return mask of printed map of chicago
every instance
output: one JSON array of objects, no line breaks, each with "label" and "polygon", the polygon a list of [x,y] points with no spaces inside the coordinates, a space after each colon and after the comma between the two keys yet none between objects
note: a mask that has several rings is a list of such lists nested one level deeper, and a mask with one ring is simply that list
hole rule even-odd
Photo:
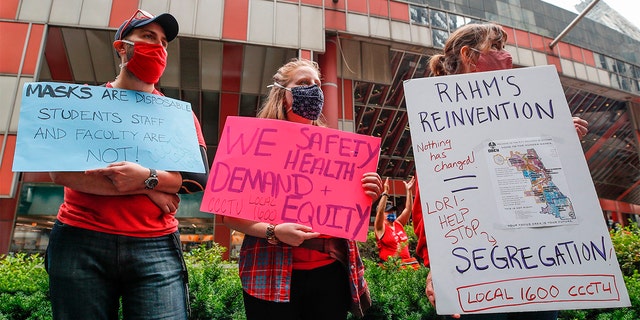
[{"label": "printed map of chicago", "polygon": [[498,203],[502,204],[501,210],[506,226],[511,228],[545,226],[575,222],[576,217],[571,200],[562,186],[566,186],[561,166],[552,139],[545,138],[524,141],[510,140],[490,143],[488,153],[494,166],[493,170],[494,174],[493,184],[500,197]]},{"label": "printed map of chicago", "polygon": [[508,159],[510,164],[522,172],[523,176],[531,182],[531,190],[525,191],[525,196],[530,196],[534,197],[537,203],[547,204],[542,209],[541,214],[549,214],[561,219],[575,219],[575,214],[570,199],[564,195],[552,181],[552,170],[546,170],[535,149],[528,149],[526,154],[512,151]]}]

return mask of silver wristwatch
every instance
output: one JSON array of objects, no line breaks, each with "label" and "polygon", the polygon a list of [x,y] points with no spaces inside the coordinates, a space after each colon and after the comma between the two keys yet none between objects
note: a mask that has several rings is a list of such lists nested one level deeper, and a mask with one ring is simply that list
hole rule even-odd
[{"label": "silver wristwatch", "polygon": [[150,174],[148,178],[144,181],[145,187],[147,189],[153,189],[157,186],[158,182],[157,172],[155,169],[151,169],[150,167]]}]

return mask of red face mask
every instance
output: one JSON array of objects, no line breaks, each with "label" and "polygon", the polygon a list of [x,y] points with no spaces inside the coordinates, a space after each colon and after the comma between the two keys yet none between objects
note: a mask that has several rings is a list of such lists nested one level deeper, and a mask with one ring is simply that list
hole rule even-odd
[{"label": "red face mask", "polygon": [[492,50],[485,53],[481,53],[476,63],[476,72],[491,71],[508,69],[512,69],[512,57],[508,51],[504,50],[500,50],[498,51]]},{"label": "red face mask", "polygon": [[125,40],[121,40],[124,42],[133,45],[134,51],[133,55],[126,64],[127,69],[139,79],[147,83],[154,84],[158,82],[166,67],[167,55],[166,49],[161,44],[152,44],[144,42],[135,42],[135,43]]}]

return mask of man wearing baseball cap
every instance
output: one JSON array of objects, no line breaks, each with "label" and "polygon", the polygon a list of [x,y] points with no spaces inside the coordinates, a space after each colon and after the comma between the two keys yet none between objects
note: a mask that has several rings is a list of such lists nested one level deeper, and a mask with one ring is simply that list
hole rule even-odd
[{"label": "man wearing baseball cap", "polygon": [[[125,161],[111,164],[105,168],[76,172],[50,172],[53,182],[64,186],[64,199],[51,232],[45,265],[49,274],[53,319],[117,319],[119,306],[121,300],[124,319],[187,319],[189,306],[188,299],[187,276],[175,214],[180,200],[177,193],[203,192],[208,173],[200,174],[159,170],[144,167],[136,163]],[[116,34],[113,46],[121,62],[120,71],[115,80],[105,84],[107,88],[127,89],[162,95],[155,87],[166,67],[168,43],[178,35],[178,24],[175,18],[167,13],[155,16],[138,9],[131,18],[123,22]],[[198,120],[193,116],[205,169],[209,167],[206,157],[206,147]]]}]

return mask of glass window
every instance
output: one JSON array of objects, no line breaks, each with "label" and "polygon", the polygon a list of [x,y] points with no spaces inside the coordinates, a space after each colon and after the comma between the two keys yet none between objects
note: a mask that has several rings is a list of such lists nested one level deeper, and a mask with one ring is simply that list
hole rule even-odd
[{"label": "glass window", "polygon": [[386,94],[387,90],[386,86],[378,84],[375,84],[373,89],[371,93],[370,99],[368,104],[373,105],[380,105],[383,100],[383,96]]},{"label": "glass window", "polygon": [[536,25],[536,20],[534,12],[530,10],[524,9],[522,9],[522,21],[527,25]]},{"label": "glass window", "polygon": [[51,226],[46,223],[39,222],[32,220],[27,220],[22,217],[18,217],[14,230],[9,250],[11,252],[39,253],[44,254],[48,245]]},{"label": "glass window", "polygon": [[455,30],[460,27],[466,24],[467,23],[467,19],[465,17],[451,14],[449,16],[449,30]]},{"label": "glass window", "polygon": [[260,101],[259,96],[253,95],[241,95],[239,115],[244,116],[254,117],[256,116]]},{"label": "glass window", "polygon": [[200,49],[200,41],[197,39],[182,37],[179,42],[180,48],[180,84],[181,88],[200,89],[200,59],[196,59],[192,58],[197,56]]},{"label": "glass window", "polygon": [[410,2],[420,4],[427,5],[431,3],[429,2],[433,2],[433,0],[429,1],[431,0],[408,0],[408,2]]},{"label": "glass window", "polygon": [[413,168],[413,163],[412,159],[404,159],[404,161],[399,162],[400,167],[398,170],[398,176],[401,177],[406,177],[407,179],[411,176],[414,175]]},{"label": "glass window", "polygon": [[397,68],[397,72],[394,78],[394,81],[391,88],[391,92],[384,104],[387,106],[399,107],[400,103],[404,97],[404,94],[402,82],[413,77],[417,63],[416,63],[420,56],[419,55],[407,54],[403,58],[400,64]]},{"label": "glass window", "polygon": [[636,66],[633,66],[634,72],[634,76],[636,79],[640,79],[640,67]]},{"label": "glass window", "polygon": [[524,22],[524,16],[521,9],[519,5],[511,5],[511,4],[508,6],[510,18],[516,21]]},{"label": "glass window", "polygon": [[[399,137],[400,139],[404,138],[407,119],[406,110],[398,110],[395,115],[394,120],[390,128],[391,132],[390,132],[394,138]],[[396,145],[390,147],[394,147],[388,152],[393,156],[400,157],[404,157],[406,150],[405,150],[408,146],[404,140],[404,144],[396,142]]]},{"label": "glass window", "polygon": [[231,234],[231,238],[229,252],[229,258],[233,260],[237,260],[239,257],[239,255],[242,244],[244,238],[244,234],[238,231],[232,229]]},{"label": "glass window", "polygon": [[190,103],[192,109],[196,115],[200,114],[200,91],[196,90],[183,90],[182,93],[182,100]]},{"label": "glass window", "polygon": [[215,222],[214,217],[212,214],[210,218],[183,218],[179,219],[179,232],[183,251],[187,252],[203,246],[207,248],[210,248],[214,246],[214,238]]},{"label": "glass window", "polygon": [[368,100],[368,95],[370,87],[372,84],[365,82],[358,82],[354,87],[354,99],[355,104],[366,104]]},{"label": "glass window", "polygon": [[428,9],[427,8],[410,5],[409,7],[410,17],[412,23],[424,25],[428,26],[429,24],[428,13]]},{"label": "glass window", "polygon": [[514,20],[506,16],[504,16],[504,17],[494,13],[489,12],[485,12],[485,16],[487,20],[492,21],[501,21],[503,25],[512,25],[514,24]]},{"label": "glass window", "polygon": [[443,30],[448,30],[447,19],[447,14],[444,12],[435,10],[431,10],[430,13],[430,18],[431,24],[434,28],[445,29]]},{"label": "glass window", "polygon": [[626,67],[624,63],[622,61],[616,60],[615,59],[615,63],[617,71],[620,75],[624,75],[626,71]]},{"label": "glass window", "polygon": [[432,32],[432,36],[434,47],[439,48],[444,48],[444,46],[449,35],[447,31],[433,29]]},{"label": "glass window", "polygon": [[358,133],[362,134],[366,134],[369,135],[371,131],[371,127],[369,127],[373,124],[374,118],[373,120],[373,115],[376,114],[376,109],[373,107],[364,107],[360,110],[357,110],[359,114],[361,111],[362,115],[361,120],[358,129]]},{"label": "glass window", "polygon": [[171,98],[180,100],[180,90],[176,88],[168,88],[164,87],[166,88],[161,88],[161,92],[166,96]]},{"label": "glass window", "polygon": [[615,73],[614,72],[610,72],[609,74],[610,78],[611,87],[618,88],[620,88],[619,76]]},{"label": "glass window", "polygon": [[430,70],[428,64],[431,57],[432,56],[422,56],[416,68],[416,71],[414,75],[414,78],[418,78],[425,77],[429,76],[430,72]]},{"label": "glass window", "polygon": [[613,72],[617,72],[617,67],[615,59],[611,58],[612,57],[605,56],[606,63],[607,69],[608,70]]},{"label": "glass window", "polygon": [[392,159],[390,159],[387,166],[383,169],[383,171],[382,175],[385,176],[394,176],[394,169],[398,163],[399,162],[404,160]]},{"label": "glass window", "polygon": [[618,72],[622,75],[629,77],[633,77],[633,71],[632,66],[628,64],[618,60],[616,60],[618,68]]},{"label": "glass window", "polygon": [[219,93],[217,92],[208,91],[202,90],[202,114],[199,120],[200,120],[203,133],[205,140],[208,146],[218,144],[218,139],[219,111]]},{"label": "glass window", "polygon": [[500,16],[507,17],[511,18],[512,16],[510,11],[510,7],[507,3],[500,1],[496,1],[495,3],[497,11],[491,11],[487,10],[488,12],[495,13],[499,14]]},{"label": "glass window", "polygon": [[599,68],[608,70],[607,63],[607,61],[604,55],[598,53],[594,53],[595,57],[596,66]]},{"label": "glass window", "polygon": [[389,122],[393,120],[394,116],[394,112],[389,109],[381,109],[378,118],[373,126],[372,136],[381,137],[386,136],[390,137],[384,141],[388,144],[392,140],[392,136],[387,134],[390,123]]},{"label": "glass window", "polygon": [[620,77],[621,82],[620,84],[622,89],[626,91],[632,91],[632,83],[631,79],[623,76]]},{"label": "glass window", "polygon": [[18,217],[23,216],[40,216],[38,217],[51,216],[53,220],[57,214],[58,209],[63,202],[64,192],[62,187],[54,184],[34,183],[26,183],[21,189],[17,210]]}]

